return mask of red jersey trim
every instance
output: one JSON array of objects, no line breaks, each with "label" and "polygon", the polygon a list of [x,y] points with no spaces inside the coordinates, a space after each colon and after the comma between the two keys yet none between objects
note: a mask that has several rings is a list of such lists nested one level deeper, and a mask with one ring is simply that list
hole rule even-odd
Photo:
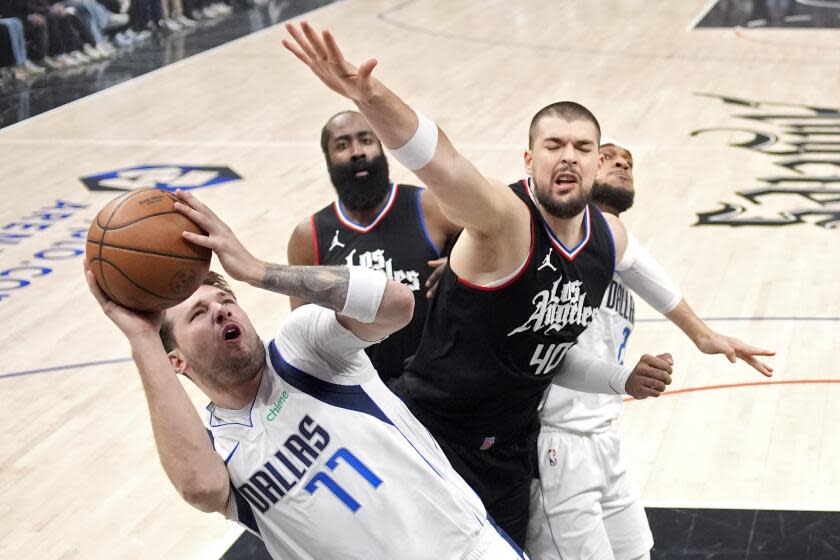
[{"label": "red jersey trim", "polygon": [[315,265],[320,265],[320,257],[318,241],[315,219],[315,215],[312,215],[310,219],[311,226],[312,230],[313,239],[314,257],[314,261]]},{"label": "red jersey trim", "polygon": [[524,273],[530,264],[533,256],[535,244],[535,239],[534,222],[532,217],[531,222],[531,242],[527,259],[513,277],[501,285],[488,287],[486,286],[479,286],[459,277],[456,278],[459,282],[471,288],[483,291],[497,291],[508,287],[518,280]]},{"label": "red jersey trim", "polygon": [[348,217],[344,215],[339,199],[334,202],[334,207],[337,218],[347,228],[360,233],[367,233],[376,227],[387,215],[393,206],[397,195],[399,184],[393,184],[391,191],[385,205],[373,221],[367,226],[362,226],[354,222]]}]

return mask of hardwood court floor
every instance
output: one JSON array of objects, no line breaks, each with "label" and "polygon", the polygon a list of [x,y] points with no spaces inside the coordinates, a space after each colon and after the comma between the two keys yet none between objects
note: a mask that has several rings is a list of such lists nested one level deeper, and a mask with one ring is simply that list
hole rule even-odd
[{"label": "hardwood court floor", "polygon": [[[431,115],[482,171],[509,181],[522,176],[521,158],[532,113],[558,98],[578,100],[594,110],[607,134],[631,145],[636,160],[637,204],[624,221],[671,273],[695,309],[717,329],[778,351],[775,380],[804,382],[686,392],[626,405],[620,427],[631,469],[640,482],[646,506],[836,510],[840,501],[840,443],[833,429],[840,422],[837,330],[840,322],[838,230],[814,225],[836,208],[837,144],[806,145],[806,155],[774,155],[728,145],[753,140],[754,134],[732,130],[690,134],[701,129],[728,127],[775,134],[779,141],[764,151],[786,151],[798,137],[774,120],[737,117],[771,113],[792,115],[830,133],[839,117],[795,106],[840,107],[840,54],[836,30],[686,30],[707,4],[704,0],[653,3],[643,0],[557,1],[344,1],[311,14],[311,22],[332,29],[352,60],[378,56],[378,75],[416,107]],[[96,308],[83,283],[80,255],[87,223],[114,193],[89,192],[78,178],[143,164],[228,166],[244,179],[195,192],[227,221],[257,256],[282,262],[292,226],[333,198],[317,140],[323,121],[349,105],[323,87],[281,47],[282,28],[272,28],[0,131],[2,173],[0,304],[7,322],[0,336],[4,428],[0,437],[0,558],[218,558],[239,532],[219,516],[201,514],[182,503],[167,481],[156,457],[143,394],[125,341]],[[628,362],[643,352],[672,352],[678,364],[673,390],[764,381],[746,366],[698,354],[683,337],[640,302]],[[259,332],[271,334],[289,310],[285,298],[237,285],[243,307],[250,311]],[[770,226],[695,225],[698,214],[719,210],[724,202],[744,207],[743,217],[785,220],[799,215],[804,223]],[[700,93],[792,105],[770,106],[729,103]],[[39,210],[55,206],[57,200],[65,201],[64,217]],[[777,165],[797,156],[809,160],[794,169]],[[409,173],[392,164],[393,178],[411,182]],[[747,199],[736,192],[771,190]],[[198,407],[204,400],[190,388]]]}]

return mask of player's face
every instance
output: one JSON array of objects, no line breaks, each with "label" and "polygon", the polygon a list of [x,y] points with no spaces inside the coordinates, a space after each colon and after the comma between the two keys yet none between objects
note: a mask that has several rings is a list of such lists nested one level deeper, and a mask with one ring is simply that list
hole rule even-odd
[{"label": "player's face", "polygon": [[[363,116],[357,113],[346,113],[335,117],[328,126],[329,137],[327,148],[330,161],[333,165],[343,165],[355,160],[363,159],[369,161],[382,154],[379,141],[372,129]],[[359,177],[365,176],[360,171]]]},{"label": "player's face", "polygon": [[599,167],[596,177],[596,183],[605,184],[619,188],[633,190],[634,186],[633,167],[633,158],[629,151],[625,149],[611,144],[600,147],[600,152],[604,159],[603,165]]},{"label": "player's face", "polygon": [[620,214],[632,206],[634,199],[634,187],[633,164],[632,156],[628,150],[608,143],[599,149],[604,159],[604,164],[598,168],[592,194],[593,201],[603,210]]},{"label": "player's face", "polygon": [[336,116],[328,126],[329,139],[327,144],[328,168],[332,182],[343,205],[352,210],[364,211],[377,207],[386,197],[390,189],[388,162],[382,151],[379,141],[365,119],[358,113],[347,113]]},{"label": "player's face", "polygon": [[582,212],[589,200],[597,169],[602,160],[598,150],[598,131],[592,121],[580,119],[570,120],[551,115],[539,120],[535,131],[533,148],[524,154],[526,169],[532,177],[536,197],[544,210],[559,218],[568,219]]},{"label": "player's face", "polygon": [[238,305],[233,295],[213,286],[203,285],[188,299],[167,311],[167,317],[172,323],[172,330],[177,346],[186,363],[186,373],[196,377],[202,382],[217,389],[224,389],[249,380],[259,373],[265,363],[265,350],[249,318]]}]

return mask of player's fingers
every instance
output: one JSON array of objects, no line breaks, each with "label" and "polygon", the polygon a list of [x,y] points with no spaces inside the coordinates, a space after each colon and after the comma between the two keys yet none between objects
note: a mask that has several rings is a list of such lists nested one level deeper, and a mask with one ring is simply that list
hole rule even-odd
[{"label": "player's fingers", "polygon": [[758,372],[767,377],[772,377],[773,368],[772,367],[753,357],[747,358],[741,358],[749,365],[758,371]]},{"label": "player's fingers", "polygon": [[88,268],[85,272],[85,277],[90,291],[96,300],[99,305],[103,307],[108,302],[107,298],[101,290],[98,285],[92,272]]},{"label": "player's fingers", "polygon": [[216,251],[217,245],[211,237],[202,235],[199,235],[192,232],[184,231],[182,234],[183,238],[193,244],[203,247]]},{"label": "player's fingers", "polygon": [[286,25],[286,29],[292,37],[298,46],[306,55],[313,62],[317,59],[317,55],[302,31],[296,26],[294,24],[288,23]]},{"label": "player's fingers", "polygon": [[330,31],[325,30],[321,33],[327,54],[327,59],[331,62],[340,62],[345,59],[343,54],[334,37]]},{"label": "player's fingers", "polygon": [[671,365],[666,360],[659,357],[646,354],[642,356],[641,361],[645,364],[657,369],[668,373],[668,374],[672,373],[672,369]]},{"label": "player's fingers", "polygon": [[674,362],[672,355],[669,353],[662,353],[664,354],[657,355],[657,357],[665,361],[672,366],[673,366]]},{"label": "player's fingers", "polygon": [[643,378],[649,378],[653,380],[657,380],[661,382],[665,385],[670,385],[672,382],[672,378],[666,371],[646,364],[643,364],[636,368],[635,374]]},{"label": "player's fingers", "polygon": [[360,79],[367,79],[371,74],[374,69],[378,63],[377,59],[369,59],[361,64],[358,69],[358,75]]},{"label": "player's fingers", "polygon": [[310,58],[303,52],[298,45],[294,44],[284,38],[281,42],[285,48],[293,54],[307,66],[311,66],[312,62]]},{"label": "player's fingers", "polygon": [[650,388],[641,386],[636,390],[635,398],[641,400],[645,398],[650,397],[657,398],[660,394],[660,392]]},{"label": "player's fingers", "polygon": [[775,355],[775,351],[770,350],[757,347],[745,344],[741,344],[736,347],[737,354],[761,355],[764,356],[771,356]]},{"label": "player's fingers", "polygon": [[655,378],[643,376],[640,380],[642,386],[646,388],[654,390],[658,392],[662,392],[666,390],[666,384],[661,380]]},{"label": "player's fingers", "polygon": [[175,203],[174,207],[176,211],[182,214],[198,225],[206,231],[211,232],[213,228],[214,221],[208,216],[182,203]]},{"label": "player's fingers", "polygon": [[328,60],[328,55],[327,50],[322,39],[316,31],[308,22],[305,21],[301,23],[301,28],[309,43],[313,50],[317,55],[319,59]]}]

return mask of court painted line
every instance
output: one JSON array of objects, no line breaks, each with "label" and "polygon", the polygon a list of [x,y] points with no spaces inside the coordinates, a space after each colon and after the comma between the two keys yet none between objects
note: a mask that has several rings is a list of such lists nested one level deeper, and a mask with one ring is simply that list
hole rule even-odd
[{"label": "court painted line", "polygon": [[[792,385],[827,384],[833,384],[840,383],[840,378],[836,379],[808,379],[765,381],[714,385],[684,388],[671,391],[667,390],[658,397],[650,397],[657,398],[687,393],[713,390],[730,389],[765,386]],[[629,402],[639,400],[631,397],[625,397],[622,401]]]},{"label": "court painted line", "polygon": [[[92,367],[132,361],[130,357],[123,357],[87,362],[62,365],[0,374],[0,380],[25,376]],[[706,317],[701,319],[706,322],[749,321],[763,321],[816,322],[840,322],[840,317],[820,317],[768,316],[766,317]],[[638,323],[660,323],[669,322],[668,318],[651,318],[647,319],[637,319]],[[687,389],[668,392],[664,394],[675,394],[689,390]],[[705,390],[705,388],[696,388],[695,390]],[[774,383],[785,383],[783,382],[770,382]],[[829,380],[828,382],[836,382]]]},{"label": "court painted line", "polygon": [[133,359],[129,357],[117,358],[95,361],[55,366],[51,367],[34,369],[0,374],[0,379],[12,378],[52,372],[64,371],[76,369],[128,362]]}]

